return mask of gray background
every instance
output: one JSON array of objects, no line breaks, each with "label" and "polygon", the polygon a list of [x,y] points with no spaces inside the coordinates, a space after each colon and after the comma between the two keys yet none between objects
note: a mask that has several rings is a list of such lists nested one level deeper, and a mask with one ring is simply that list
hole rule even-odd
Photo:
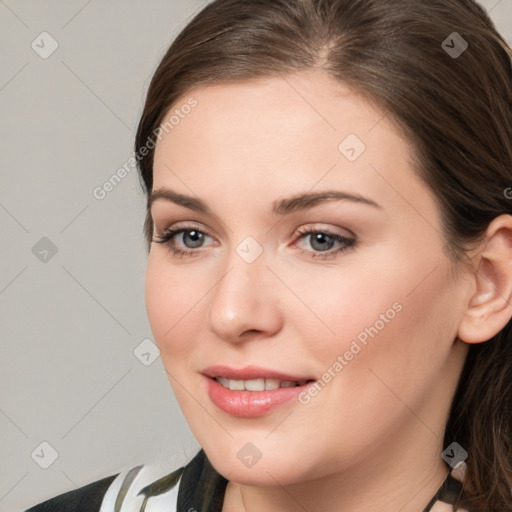
[{"label": "gray background", "polygon": [[[2,186],[0,193],[0,229],[3,245],[0,284],[1,351],[0,362],[0,512],[21,510],[37,502],[141,463],[161,460],[171,468],[188,461],[198,449],[175,400],[159,357],[151,350],[152,333],[146,317],[144,298],[145,246],[142,234],[145,202],[134,169],[101,201],[92,192],[110,178],[131,157],[135,130],[151,74],[175,35],[206,2],[199,0],[124,0],[76,0],[58,1],[0,0],[1,65],[0,70],[0,139]],[[512,0],[482,0],[506,40],[512,42]],[[41,32],[48,32],[59,46],[49,57],[41,58],[55,44]]]}]

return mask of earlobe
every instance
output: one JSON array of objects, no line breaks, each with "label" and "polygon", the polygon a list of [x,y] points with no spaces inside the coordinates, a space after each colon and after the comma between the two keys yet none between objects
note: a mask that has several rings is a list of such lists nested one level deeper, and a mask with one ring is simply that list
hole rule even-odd
[{"label": "earlobe", "polygon": [[488,227],[485,238],[475,259],[476,267],[474,277],[476,287],[459,325],[458,338],[467,343],[480,343],[490,339],[503,329],[512,317],[512,215],[501,215],[493,220]]}]

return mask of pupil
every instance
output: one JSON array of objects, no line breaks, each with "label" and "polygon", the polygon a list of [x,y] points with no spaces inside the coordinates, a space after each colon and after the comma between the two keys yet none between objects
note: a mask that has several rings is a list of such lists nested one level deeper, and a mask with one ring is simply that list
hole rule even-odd
[{"label": "pupil", "polygon": [[[316,248],[318,249],[323,250],[329,249],[331,247],[326,247],[326,240],[328,238],[330,238],[329,235],[322,234],[320,233],[315,234],[312,244],[314,247],[314,244],[320,242],[320,246]],[[327,244],[328,245],[333,245],[331,244]]]},{"label": "pupil", "polygon": [[192,242],[194,244],[193,247],[196,247],[200,245],[201,239],[202,234],[195,230],[190,230],[192,231],[188,231],[189,237],[193,239]]}]

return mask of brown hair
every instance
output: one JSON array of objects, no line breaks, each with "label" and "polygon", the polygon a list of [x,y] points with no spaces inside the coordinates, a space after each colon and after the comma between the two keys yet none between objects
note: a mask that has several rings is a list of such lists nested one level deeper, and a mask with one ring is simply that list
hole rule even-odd
[{"label": "brown hair", "polygon": [[[504,191],[512,185],[512,52],[482,8],[471,0],[284,0],[215,0],[195,16],[173,42],[154,73],[136,135],[135,148],[137,153],[152,140],[169,109],[194,87],[213,83],[260,78],[313,69],[321,70],[357,91],[382,108],[403,131],[414,148],[417,172],[437,198],[443,221],[442,228],[448,254],[457,269],[467,260],[467,248],[479,241],[492,220],[502,214],[512,214],[511,203]],[[468,453],[465,490],[473,498],[468,505],[475,511],[512,511],[512,321],[503,330],[488,342],[471,345],[453,401],[445,432],[445,446],[456,440]],[[143,187],[148,194],[152,190],[154,144],[138,164]],[[144,227],[149,250],[153,227],[149,209]],[[463,40],[469,45],[464,51]]]}]

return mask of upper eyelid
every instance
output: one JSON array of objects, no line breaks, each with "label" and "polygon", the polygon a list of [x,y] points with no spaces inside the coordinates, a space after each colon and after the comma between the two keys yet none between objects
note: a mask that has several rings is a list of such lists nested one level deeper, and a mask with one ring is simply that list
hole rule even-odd
[{"label": "upper eyelid", "polygon": [[[209,232],[209,230],[204,228],[200,222],[190,221],[180,221],[176,222],[168,223],[163,221],[160,231],[164,232],[169,230],[186,229],[197,229],[205,232]],[[155,230],[157,229],[158,222],[153,221],[153,225]]]}]

